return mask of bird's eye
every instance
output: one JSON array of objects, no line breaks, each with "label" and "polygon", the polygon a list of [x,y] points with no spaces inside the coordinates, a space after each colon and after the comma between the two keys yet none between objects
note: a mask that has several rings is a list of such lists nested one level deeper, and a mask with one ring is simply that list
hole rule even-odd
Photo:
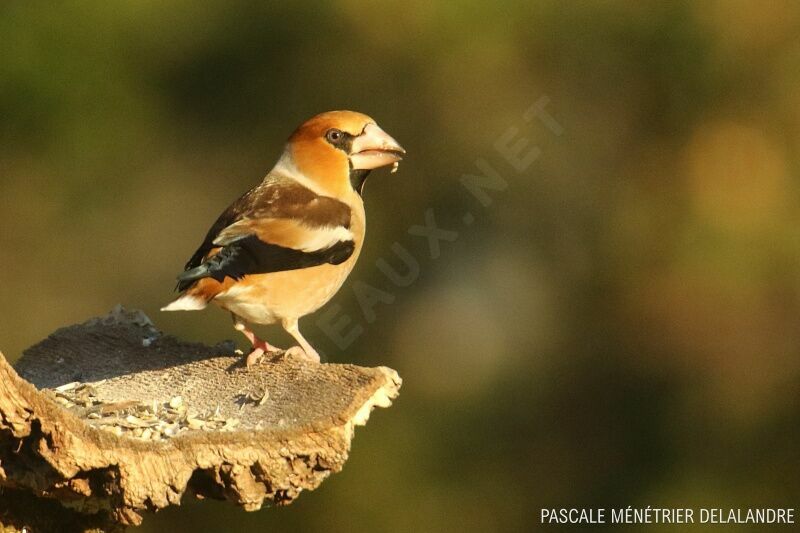
[{"label": "bird's eye", "polygon": [[343,136],[343,132],[337,129],[331,129],[326,132],[326,138],[329,142],[333,143],[337,142],[341,140]]}]

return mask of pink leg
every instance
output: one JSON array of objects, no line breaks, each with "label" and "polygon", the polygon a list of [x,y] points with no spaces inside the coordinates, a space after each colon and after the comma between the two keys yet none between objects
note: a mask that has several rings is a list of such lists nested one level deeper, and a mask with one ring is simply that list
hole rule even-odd
[{"label": "pink leg", "polygon": [[234,315],[234,328],[239,331],[242,332],[252,345],[253,349],[247,356],[245,361],[247,368],[258,363],[264,354],[281,350],[271,345],[267,342],[257,337],[253,331],[248,328],[244,322],[238,316]]}]

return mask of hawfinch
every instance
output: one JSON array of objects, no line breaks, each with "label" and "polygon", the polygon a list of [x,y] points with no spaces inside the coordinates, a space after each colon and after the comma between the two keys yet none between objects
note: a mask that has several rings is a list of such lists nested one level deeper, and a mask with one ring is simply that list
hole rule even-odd
[{"label": "hawfinch", "polygon": [[298,319],[317,310],[332,298],[353,268],[362,247],[365,231],[365,212],[361,195],[366,177],[372,169],[399,163],[405,150],[367,115],[351,111],[333,111],[317,115],[300,126],[289,138],[282,155],[263,181],[230,205],[218,218],[178,278],[177,289],[183,294],[161,310],[200,310],[211,301],[232,314],[235,328],[243,333],[252,344],[252,352],[245,358],[248,367],[265,355],[279,350],[255,336],[247,323],[264,324],[279,323],[300,345],[289,352],[319,362],[319,355],[299,332]]}]

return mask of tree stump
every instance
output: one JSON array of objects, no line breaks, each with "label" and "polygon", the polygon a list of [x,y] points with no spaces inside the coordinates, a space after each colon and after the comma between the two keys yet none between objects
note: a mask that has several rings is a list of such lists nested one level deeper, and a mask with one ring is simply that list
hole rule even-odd
[{"label": "tree stump", "polygon": [[58,330],[42,342],[26,350],[13,369],[0,353],[0,525],[33,531],[49,531],[54,523],[60,531],[115,531],[141,523],[143,511],[154,511],[179,503],[185,494],[229,500],[249,511],[259,510],[265,502],[288,504],[304,490],[314,490],[330,473],[341,470],[348,455],[355,425],[365,424],[373,406],[388,407],[402,383],[396,372],[386,367],[375,368],[285,360],[245,368],[230,342],[211,347],[162,335],[143,313],[118,307],[107,316]]}]

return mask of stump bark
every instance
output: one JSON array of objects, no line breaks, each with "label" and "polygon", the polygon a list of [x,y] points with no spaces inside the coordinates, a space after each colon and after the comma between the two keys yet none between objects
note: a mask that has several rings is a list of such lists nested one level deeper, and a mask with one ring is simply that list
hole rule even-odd
[{"label": "stump bark", "polygon": [[313,490],[331,473],[341,470],[348,456],[354,426],[365,424],[374,406],[389,407],[402,382],[396,372],[386,367],[375,368],[285,360],[245,368],[230,342],[211,347],[162,335],[143,313],[117,308],[108,316],[58,330],[42,342],[26,350],[13,369],[0,353],[0,526],[48,532],[55,523],[60,531],[115,531],[141,523],[142,513],[178,504],[186,494],[228,500],[252,512],[266,503],[289,504],[304,490]]}]

